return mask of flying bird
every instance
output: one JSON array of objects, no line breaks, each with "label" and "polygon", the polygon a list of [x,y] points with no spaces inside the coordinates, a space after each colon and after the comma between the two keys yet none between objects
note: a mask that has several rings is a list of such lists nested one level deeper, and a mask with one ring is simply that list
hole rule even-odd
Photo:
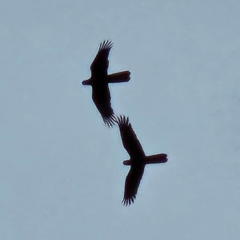
[{"label": "flying bird", "polygon": [[159,154],[148,156],[146,156],[140,143],[135,133],[132,128],[131,124],[129,122],[129,118],[124,116],[118,116],[117,119],[117,123],[119,127],[123,145],[126,150],[130,156],[130,159],[123,161],[123,165],[130,165],[131,167],[129,172],[126,178],[125,183],[124,197],[122,201],[123,205],[127,206],[134,202],[137,194],[138,188],[144,172],[145,165],[148,164],[163,163],[167,162],[167,154]]},{"label": "flying bird", "polygon": [[91,77],[87,80],[85,80],[81,83],[84,85],[92,85],[92,98],[96,106],[102,117],[105,124],[109,127],[114,126],[116,118],[113,110],[111,106],[111,98],[109,89],[108,84],[113,83],[128,82],[130,79],[130,71],[123,71],[108,75],[108,68],[109,64],[108,57],[110,51],[112,47],[112,42],[107,40],[108,41],[103,41],[100,45],[98,52],[95,58],[90,67],[91,73]]}]

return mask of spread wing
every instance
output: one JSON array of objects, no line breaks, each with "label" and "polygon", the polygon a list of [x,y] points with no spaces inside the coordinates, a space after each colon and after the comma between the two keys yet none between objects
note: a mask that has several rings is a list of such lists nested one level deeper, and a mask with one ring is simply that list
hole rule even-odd
[{"label": "spread wing", "polygon": [[126,150],[130,156],[132,160],[133,161],[134,161],[145,156],[145,154],[139,141],[135,133],[132,128],[131,124],[129,122],[129,118],[124,116],[119,116],[117,119],[117,123],[118,123],[122,140],[123,145]]},{"label": "spread wing", "polygon": [[136,197],[139,185],[142,178],[143,172],[144,174],[144,168],[145,166],[146,165],[142,164],[137,166],[132,165],[128,174],[126,178],[125,183],[124,197],[122,201],[125,206],[127,206],[134,202],[134,201]]},{"label": "spread wing", "polygon": [[91,69],[92,76],[100,77],[102,76],[106,76],[107,74],[108,64],[109,66],[108,56],[113,44],[111,43],[113,42],[106,40],[108,41],[103,41],[100,45],[98,52],[94,60],[91,65],[90,69]]},{"label": "spread wing", "polygon": [[117,122],[119,126],[121,136],[124,148],[126,149],[129,154],[131,158],[131,167],[129,172],[126,178],[125,183],[124,197],[122,202],[125,206],[129,205],[134,202],[141,179],[144,172],[145,162],[144,164],[145,155],[141,145],[137,138],[135,133],[132,128],[131,124],[129,123],[129,119],[124,116],[121,116],[117,118]]}]

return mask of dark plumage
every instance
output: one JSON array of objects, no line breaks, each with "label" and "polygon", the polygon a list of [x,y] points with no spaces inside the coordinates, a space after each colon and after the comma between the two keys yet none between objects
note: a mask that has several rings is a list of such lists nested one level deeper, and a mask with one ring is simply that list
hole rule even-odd
[{"label": "dark plumage", "polygon": [[129,119],[124,116],[119,116],[121,117],[117,117],[117,122],[119,126],[121,136],[124,147],[130,156],[130,159],[123,161],[123,165],[130,165],[131,167],[125,181],[125,188],[123,201],[122,201],[125,206],[129,205],[134,202],[137,192],[144,170],[146,164],[155,163],[163,163],[167,162],[167,154],[161,154],[146,156],[138,139],[129,122]]},{"label": "dark plumage", "polygon": [[92,98],[105,123],[110,127],[115,123],[115,119],[114,112],[111,106],[111,98],[108,83],[115,83],[126,82],[130,80],[130,71],[125,71],[116,73],[108,75],[107,69],[109,64],[108,57],[110,51],[113,45],[111,41],[103,41],[100,45],[98,52],[95,58],[90,67],[91,71],[91,78],[82,82],[83,85],[92,85]]}]

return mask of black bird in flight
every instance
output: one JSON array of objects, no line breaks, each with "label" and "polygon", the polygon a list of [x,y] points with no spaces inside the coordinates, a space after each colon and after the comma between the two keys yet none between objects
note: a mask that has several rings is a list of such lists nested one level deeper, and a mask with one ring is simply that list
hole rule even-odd
[{"label": "black bird in flight", "polygon": [[108,83],[115,83],[126,82],[130,80],[130,71],[124,71],[108,75],[108,71],[107,73],[109,63],[108,58],[109,53],[112,47],[112,42],[107,40],[108,41],[103,41],[100,45],[98,52],[95,58],[90,67],[91,71],[91,76],[89,79],[82,82],[83,85],[92,85],[92,98],[96,106],[102,117],[105,124],[109,127],[114,125],[116,119],[114,115],[114,112],[111,106],[111,98]]},{"label": "black bird in flight", "polygon": [[148,156],[146,156],[138,139],[129,122],[129,118],[124,116],[117,117],[117,122],[119,127],[123,145],[126,150],[130,156],[130,159],[123,161],[123,165],[130,165],[131,167],[125,181],[125,186],[124,197],[122,201],[125,206],[127,206],[134,202],[141,179],[143,175],[145,166],[146,164],[163,163],[167,162],[167,154],[159,154]]}]

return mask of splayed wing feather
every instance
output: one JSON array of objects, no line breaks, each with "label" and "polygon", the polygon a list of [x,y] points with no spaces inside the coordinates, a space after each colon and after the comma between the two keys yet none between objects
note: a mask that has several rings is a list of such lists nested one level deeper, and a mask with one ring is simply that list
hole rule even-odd
[{"label": "splayed wing feather", "polygon": [[114,126],[116,122],[116,118],[115,115],[112,115],[108,118],[103,118],[105,124],[109,127],[113,127]]}]

